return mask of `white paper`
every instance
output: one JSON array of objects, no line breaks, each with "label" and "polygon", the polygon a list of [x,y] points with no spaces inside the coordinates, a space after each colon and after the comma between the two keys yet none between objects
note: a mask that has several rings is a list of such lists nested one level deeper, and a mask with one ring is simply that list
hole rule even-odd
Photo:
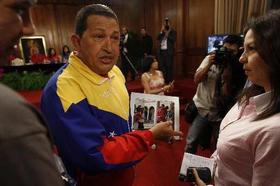
[{"label": "white paper", "polygon": [[208,158],[192,154],[188,153],[184,153],[183,161],[182,162],[180,172],[181,175],[186,175],[187,171],[187,168],[192,167],[208,167],[210,169],[211,173],[211,177],[213,177],[214,171],[214,166],[215,162],[213,158]]},{"label": "white paper", "polygon": [[[172,120],[173,122],[173,127],[175,131],[179,131],[180,130],[179,123],[179,97],[159,95],[148,94],[140,93],[136,93],[132,92],[131,95],[131,99],[130,104],[132,120],[132,126],[133,130],[137,130],[139,127],[139,123],[140,121],[143,125],[144,129],[148,129],[152,127],[158,123],[159,121],[163,121]],[[164,117],[159,117],[160,110],[162,106],[167,108],[168,113],[167,111],[163,116]],[[175,139],[180,139],[177,135]],[[137,111],[140,110],[140,113]],[[146,108],[146,111],[142,111],[145,110]]]}]

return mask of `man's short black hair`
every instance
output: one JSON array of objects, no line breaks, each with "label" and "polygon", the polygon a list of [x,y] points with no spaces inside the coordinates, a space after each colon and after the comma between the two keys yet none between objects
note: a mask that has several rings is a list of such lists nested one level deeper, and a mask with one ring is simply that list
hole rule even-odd
[{"label": "man's short black hair", "polygon": [[104,5],[100,4],[90,4],[92,5],[88,5],[79,10],[79,11],[76,16],[75,25],[75,33],[81,37],[86,29],[87,29],[87,18],[92,15],[96,15],[108,17],[115,19],[118,23],[118,19],[117,16],[112,9]]},{"label": "man's short black hair", "polygon": [[238,35],[231,34],[227,36],[223,41],[223,43],[236,44],[239,46],[237,47],[242,47],[243,45],[243,38],[239,35]]}]

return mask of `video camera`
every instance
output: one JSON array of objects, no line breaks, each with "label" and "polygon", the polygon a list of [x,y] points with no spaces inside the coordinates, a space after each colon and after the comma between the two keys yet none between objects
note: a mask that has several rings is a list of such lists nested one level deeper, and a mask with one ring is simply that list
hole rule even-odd
[{"label": "video camera", "polygon": [[235,54],[230,50],[225,47],[221,46],[223,45],[217,44],[215,41],[214,46],[214,47],[218,49],[214,50],[215,56],[215,60],[214,64],[219,65],[227,65],[224,63],[228,62],[233,61],[231,60],[235,59]]},{"label": "video camera", "polygon": [[209,168],[207,167],[189,167],[187,170],[187,171],[186,175],[184,175],[180,174],[179,176],[179,180],[185,182],[195,182],[195,177],[193,171],[193,169],[196,169],[197,173],[201,180],[207,184],[210,183],[212,178],[211,177],[211,172]]},{"label": "video camera", "polygon": [[165,30],[167,30],[168,31],[170,27],[169,26],[169,18],[167,17],[163,20],[165,20]]}]

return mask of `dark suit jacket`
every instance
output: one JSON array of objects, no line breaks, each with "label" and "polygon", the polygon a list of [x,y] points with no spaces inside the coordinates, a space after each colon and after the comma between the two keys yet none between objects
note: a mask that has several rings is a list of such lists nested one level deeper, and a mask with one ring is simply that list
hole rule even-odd
[{"label": "dark suit jacket", "polygon": [[[168,54],[172,55],[174,54],[175,46],[176,39],[177,35],[176,31],[172,28],[169,29],[171,29],[168,35],[167,40],[167,50]],[[158,52],[160,52],[160,46],[161,42],[163,39],[165,35],[165,32],[160,32],[157,37],[158,42],[159,46],[158,44],[159,48],[158,46]]]}]

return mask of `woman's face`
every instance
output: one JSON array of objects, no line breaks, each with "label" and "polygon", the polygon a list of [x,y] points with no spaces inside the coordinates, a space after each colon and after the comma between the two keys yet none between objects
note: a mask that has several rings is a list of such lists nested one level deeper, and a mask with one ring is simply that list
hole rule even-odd
[{"label": "woman's face", "polygon": [[156,59],[155,58],[151,66],[151,69],[157,70],[158,68],[158,63]]},{"label": "woman's face", "polygon": [[68,47],[64,47],[63,49],[65,53],[69,52],[69,51]]},{"label": "woman's face", "polygon": [[253,30],[249,29],[245,36],[244,43],[244,51],[239,60],[243,65],[243,68],[250,81],[255,84],[261,86],[265,89],[266,92],[271,90],[270,82],[269,79],[268,66],[261,57],[257,51],[256,46]]}]

